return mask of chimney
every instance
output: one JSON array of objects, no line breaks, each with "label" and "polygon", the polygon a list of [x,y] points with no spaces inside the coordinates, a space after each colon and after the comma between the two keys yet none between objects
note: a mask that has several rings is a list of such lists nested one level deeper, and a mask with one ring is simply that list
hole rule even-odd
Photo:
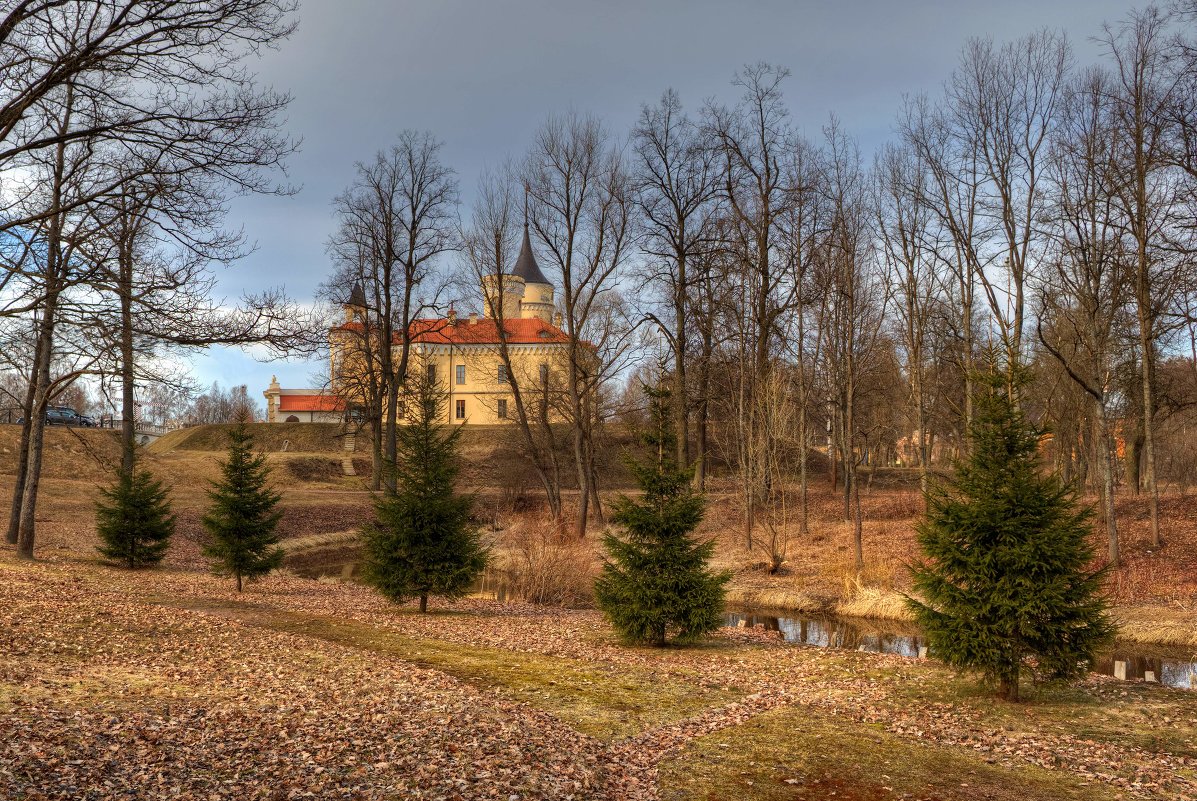
[{"label": "chimney", "polygon": [[469,325],[476,325],[478,321],[478,314],[475,312],[471,312],[469,315]]},{"label": "chimney", "polygon": [[447,319],[449,325],[456,325],[457,321],[457,314],[454,307],[450,306],[448,313]]}]

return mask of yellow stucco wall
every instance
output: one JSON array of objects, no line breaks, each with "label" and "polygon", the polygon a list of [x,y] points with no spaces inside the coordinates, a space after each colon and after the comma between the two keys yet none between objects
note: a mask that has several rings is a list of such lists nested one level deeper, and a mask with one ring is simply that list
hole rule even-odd
[{"label": "yellow stucco wall", "polygon": [[[511,383],[500,380],[501,359],[498,345],[412,344],[409,375],[432,368],[439,386],[447,395],[445,422],[456,424],[498,424],[515,421],[517,414]],[[559,343],[513,344],[508,347],[513,370],[529,414],[533,415],[544,397],[545,377],[542,367],[546,368],[550,396],[556,396],[556,389],[563,385],[562,378],[567,358],[567,346]],[[352,402],[361,396],[360,383],[356,376],[365,364],[361,338],[353,333],[334,330],[330,333],[331,366],[334,390]],[[550,401],[549,416],[551,420],[560,420]],[[463,368],[464,374],[459,382],[458,368]],[[396,347],[395,361],[400,357]],[[506,414],[502,416],[504,401]]]},{"label": "yellow stucco wall", "polygon": [[[446,422],[457,424],[497,424],[516,420],[516,410],[510,382],[501,381],[499,368],[502,363],[497,345],[443,345],[429,346],[416,343],[413,347],[411,369],[434,370],[438,386],[447,393]],[[561,385],[561,376],[567,353],[565,345],[547,344],[543,345],[509,345],[510,360],[525,403],[529,406],[543,397],[542,364],[546,369],[550,394]],[[506,405],[506,416],[499,416],[504,401]],[[550,407],[550,418],[558,418]]]}]

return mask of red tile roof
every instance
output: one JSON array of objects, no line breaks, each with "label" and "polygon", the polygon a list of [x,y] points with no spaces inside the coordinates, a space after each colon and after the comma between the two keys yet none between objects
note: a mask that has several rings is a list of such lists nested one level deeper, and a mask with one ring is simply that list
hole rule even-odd
[{"label": "red tile roof", "polygon": [[[497,321],[489,318],[480,318],[473,324],[466,318],[459,316],[452,325],[448,319],[422,319],[414,321],[409,328],[412,341],[433,344],[499,344]],[[504,326],[509,344],[563,344],[569,341],[567,336],[562,330],[539,318],[505,319]],[[363,324],[355,322],[338,326],[335,330],[360,331]],[[393,341],[399,342],[397,333]]]},{"label": "red tile roof", "polygon": [[344,411],[345,407],[344,399],[337,396],[321,394],[313,395],[307,395],[281,394],[279,398],[279,412],[339,412]]}]

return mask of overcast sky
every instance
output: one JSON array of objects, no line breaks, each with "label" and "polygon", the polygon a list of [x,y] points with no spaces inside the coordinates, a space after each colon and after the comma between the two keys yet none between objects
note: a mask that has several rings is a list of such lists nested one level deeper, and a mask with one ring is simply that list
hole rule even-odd
[{"label": "overcast sky", "polygon": [[[480,171],[522,154],[546,115],[573,109],[598,115],[617,135],[625,136],[641,107],[672,86],[692,111],[709,98],[733,103],[732,75],[747,62],[767,61],[792,70],[784,90],[796,125],[814,137],[833,111],[859,143],[866,159],[889,137],[903,93],[936,92],[952,71],[965,40],[978,35],[1005,41],[1047,26],[1068,33],[1078,63],[1096,62],[1101,52],[1092,40],[1104,23],[1120,20],[1132,6],[1125,0],[1023,0],[1012,2],[933,0],[713,2],[709,0],[423,0],[303,0],[297,34],[257,64],[262,81],[294,95],[286,127],[304,146],[289,162],[290,179],[302,189],[293,197],[248,198],[234,202],[229,224],[242,227],[258,250],[221,275],[222,289],[230,296],[281,284],[297,299],[308,301],[329,270],[324,245],[333,226],[330,200],[352,180],[354,162],[369,159],[405,128],[428,130],[444,142],[443,158],[459,175],[463,211],[468,209]],[[226,386],[245,383],[257,398],[275,373],[284,387],[311,387],[318,365],[298,360],[261,363],[238,351],[215,350],[195,362],[198,378]]]}]

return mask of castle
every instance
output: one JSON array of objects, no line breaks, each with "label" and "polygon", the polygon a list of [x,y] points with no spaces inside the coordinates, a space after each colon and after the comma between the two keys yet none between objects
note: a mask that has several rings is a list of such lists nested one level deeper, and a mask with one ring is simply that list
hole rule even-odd
[{"label": "castle", "polygon": [[[555,311],[555,289],[536,263],[526,223],[520,252],[512,272],[485,276],[481,282],[484,316],[470,312],[464,319],[451,309],[445,318],[418,318],[408,327],[411,344],[409,370],[421,369],[447,393],[444,422],[454,424],[503,424],[515,418],[512,379],[517,381],[530,413],[540,414],[540,404],[546,404],[544,414],[556,417],[547,406],[548,387],[566,363],[568,338],[561,328],[561,315]],[[361,374],[367,367],[363,349],[371,347],[365,326],[367,302],[360,286],[355,286],[344,308],[345,322],[328,330],[331,385],[330,390],[282,389],[274,379],[266,392],[268,422],[340,422],[359,405]],[[509,375],[498,348],[505,337],[513,376]],[[397,333],[392,344],[397,363],[400,339]]]}]

